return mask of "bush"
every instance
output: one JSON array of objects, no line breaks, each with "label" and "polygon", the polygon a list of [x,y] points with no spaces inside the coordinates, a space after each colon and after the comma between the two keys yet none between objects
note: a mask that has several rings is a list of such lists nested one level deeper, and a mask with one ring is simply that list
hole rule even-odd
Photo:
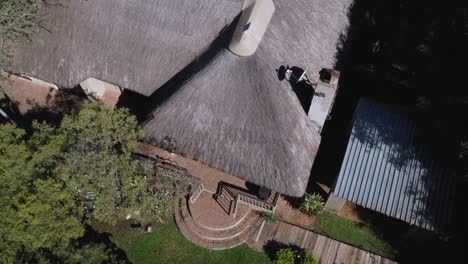
[{"label": "bush", "polygon": [[303,201],[301,204],[300,209],[303,212],[308,215],[316,215],[320,213],[323,210],[324,206],[324,201],[322,197],[318,194],[313,193],[315,194],[305,194]]},{"label": "bush", "polygon": [[306,255],[305,253],[304,259],[302,263],[305,264],[318,264],[318,262],[312,254],[308,253]]},{"label": "bush", "polygon": [[284,249],[280,249],[276,254],[276,264],[293,264],[295,263],[294,252],[292,249],[286,248]]},{"label": "bush", "polygon": [[263,212],[265,213],[261,213],[261,215],[266,222],[269,223],[276,223],[276,219],[274,214],[270,212]]}]

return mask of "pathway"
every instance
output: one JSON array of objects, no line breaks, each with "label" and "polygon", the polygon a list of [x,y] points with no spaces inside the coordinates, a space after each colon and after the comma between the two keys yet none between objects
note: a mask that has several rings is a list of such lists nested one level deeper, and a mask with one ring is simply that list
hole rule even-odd
[{"label": "pathway", "polygon": [[253,244],[254,248],[268,252],[286,245],[294,245],[307,251],[312,253],[321,264],[396,264],[396,262],[343,243],[293,225],[281,222],[274,224],[269,223],[265,225],[258,241]]}]

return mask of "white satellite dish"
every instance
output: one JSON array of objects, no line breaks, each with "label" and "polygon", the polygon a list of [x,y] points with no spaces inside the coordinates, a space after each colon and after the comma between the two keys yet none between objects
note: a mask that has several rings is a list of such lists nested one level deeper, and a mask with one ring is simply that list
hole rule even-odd
[{"label": "white satellite dish", "polygon": [[298,82],[302,81],[305,77],[308,67],[306,67],[306,68],[299,78],[297,79],[297,83]]}]

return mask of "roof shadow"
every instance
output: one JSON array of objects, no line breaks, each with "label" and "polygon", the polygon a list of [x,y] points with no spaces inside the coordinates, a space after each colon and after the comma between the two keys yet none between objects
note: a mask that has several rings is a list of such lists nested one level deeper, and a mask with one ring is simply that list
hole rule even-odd
[{"label": "roof shadow", "polygon": [[289,65],[282,65],[276,70],[279,81],[287,80],[291,86],[294,93],[295,93],[305,112],[308,113],[311,105],[312,100],[315,94],[315,85],[310,82],[305,73],[305,69],[295,66],[289,67]]},{"label": "roof shadow", "polygon": [[152,119],[152,112],[165,102],[195,75],[207,67],[218,55],[227,50],[229,44],[235,31],[238,22],[240,17],[240,12],[230,24],[224,27],[219,34],[211,43],[202,54],[184,68],[162,86],[154,92],[148,97],[142,95],[131,91],[126,90],[121,96],[119,101],[118,106],[124,106],[133,109],[139,120],[144,122]]}]

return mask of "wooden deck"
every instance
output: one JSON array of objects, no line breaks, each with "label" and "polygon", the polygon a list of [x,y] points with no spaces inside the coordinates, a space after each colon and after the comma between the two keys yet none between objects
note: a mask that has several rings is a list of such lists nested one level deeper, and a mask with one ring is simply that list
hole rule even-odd
[{"label": "wooden deck", "polygon": [[360,249],[323,236],[296,226],[281,222],[274,224],[269,223],[265,225],[258,241],[254,243],[254,247],[258,249],[262,249],[268,252],[269,248],[276,248],[288,245],[298,247],[312,253],[321,264],[396,264],[396,262]]}]

